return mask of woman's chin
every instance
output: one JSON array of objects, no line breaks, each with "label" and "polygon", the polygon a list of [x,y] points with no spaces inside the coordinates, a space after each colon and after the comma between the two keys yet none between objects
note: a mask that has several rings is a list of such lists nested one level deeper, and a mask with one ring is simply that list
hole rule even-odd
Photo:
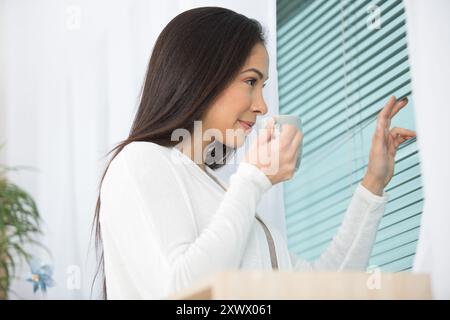
[{"label": "woman's chin", "polygon": [[243,145],[244,145],[248,135],[246,134],[244,130],[240,129],[235,129],[234,135],[229,138],[230,139],[225,139],[225,142],[221,142],[224,144],[228,147],[232,148],[237,149]]},{"label": "woman's chin", "polygon": [[245,143],[246,137],[247,136],[243,135],[241,136],[236,136],[234,139],[234,141],[229,142],[228,141],[224,144],[228,147],[236,149],[240,148]]}]

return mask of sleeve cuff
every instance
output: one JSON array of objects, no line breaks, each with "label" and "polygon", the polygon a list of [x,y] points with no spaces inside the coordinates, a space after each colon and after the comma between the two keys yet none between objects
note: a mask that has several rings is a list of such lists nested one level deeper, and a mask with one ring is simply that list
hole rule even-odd
[{"label": "sleeve cuff", "polygon": [[383,190],[383,195],[379,196],[373,193],[367,189],[361,184],[363,183],[359,183],[356,189],[356,191],[359,195],[368,200],[374,202],[380,203],[384,203],[388,202],[389,198],[389,194],[387,193]]},{"label": "sleeve cuff", "polygon": [[268,177],[257,167],[254,165],[247,162],[240,162],[239,166],[236,172],[238,174],[245,178],[255,182],[264,192],[271,188],[272,184]]}]

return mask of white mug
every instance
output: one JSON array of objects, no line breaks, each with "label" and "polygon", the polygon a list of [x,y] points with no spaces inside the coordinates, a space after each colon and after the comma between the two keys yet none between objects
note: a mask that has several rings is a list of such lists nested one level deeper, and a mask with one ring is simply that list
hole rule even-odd
[{"label": "white mug", "polygon": [[[275,137],[278,137],[282,129],[282,124],[290,124],[296,126],[302,133],[302,125],[301,118],[297,116],[293,115],[276,115],[268,117],[262,119],[258,119],[257,126],[258,130],[266,127],[267,121],[273,117],[275,118],[275,132],[274,130]],[[301,162],[303,138],[298,150],[298,157],[296,162],[295,169],[297,171],[299,167]]]}]

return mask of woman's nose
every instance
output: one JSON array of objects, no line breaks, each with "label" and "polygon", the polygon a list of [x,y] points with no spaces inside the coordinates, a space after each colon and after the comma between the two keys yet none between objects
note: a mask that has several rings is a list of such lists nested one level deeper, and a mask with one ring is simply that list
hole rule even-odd
[{"label": "woman's nose", "polygon": [[265,103],[264,103],[262,108],[261,115],[263,115],[267,114],[268,110],[268,109]]},{"label": "woman's nose", "polygon": [[253,112],[257,113],[261,115],[265,115],[268,111],[267,105],[266,104],[264,100],[265,99],[260,99],[255,105],[253,109]]}]

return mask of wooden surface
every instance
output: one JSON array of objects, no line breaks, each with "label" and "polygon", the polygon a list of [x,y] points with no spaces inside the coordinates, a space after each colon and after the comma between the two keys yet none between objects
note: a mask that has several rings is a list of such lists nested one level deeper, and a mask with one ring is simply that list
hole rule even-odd
[{"label": "wooden surface", "polygon": [[299,272],[227,271],[217,274],[198,282],[191,287],[169,297],[169,299],[431,299],[431,289],[428,275],[407,273],[384,273],[344,272]]}]

